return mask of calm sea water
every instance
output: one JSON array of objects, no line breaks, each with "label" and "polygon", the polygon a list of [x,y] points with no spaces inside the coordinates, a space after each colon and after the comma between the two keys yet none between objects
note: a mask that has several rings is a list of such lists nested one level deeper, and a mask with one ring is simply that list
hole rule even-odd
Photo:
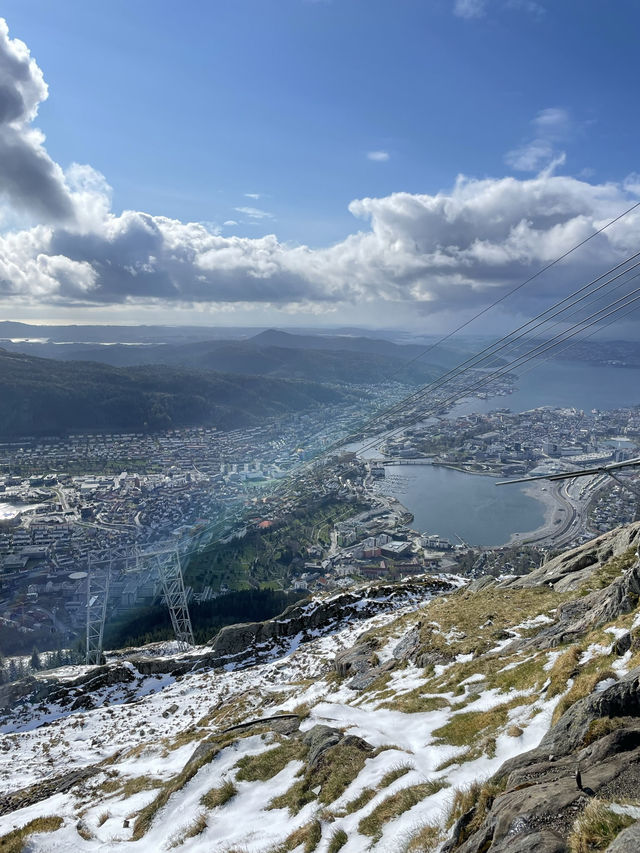
[{"label": "calm sea water", "polygon": [[[398,498],[415,516],[413,527],[418,530],[441,535],[456,543],[459,537],[469,544],[494,545],[507,543],[513,533],[531,531],[542,525],[544,518],[543,506],[539,501],[525,494],[522,486],[495,487],[495,478],[467,474],[449,469],[422,465],[410,466],[387,466],[387,478],[380,486],[381,490]],[[463,401],[450,411],[450,416],[489,411],[498,408],[509,408],[513,411],[523,411],[543,405],[574,407],[588,411],[594,408],[611,409],[640,403],[640,369],[597,367],[567,361],[546,363],[519,378],[517,391],[505,397],[494,397],[487,400],[471,399]]]},{"label": "calm sea water", "polygon": [[541,526],[544,520],[544,510],[541,503],[525,494],[521,486],[496,487],[496,478],[469,474],[438,466],[420,465],[386,466],[386,479],[379,481],[380,491],[398,498],[414,515],[413,528],[421,532],[436,533],[448,539],[454,544],[459,544],[458,536],[470,545],[501,545],[508,541],[513,533],[531,531]]},{"label": "calm sea water", "polygon": [[503,397],[493,397],[486,400],[472,399],[463,401],[449,411],[451,416],[473,412],[483,413],[498,408],[510,408],[514,413],[545,405],[557,407],[573,407],[587,411],[594,409],[609,409],[640,404],[640,369],[590,366],[583,363],[566,361],[554,362],[548,361],[517,379],[518,391]]}]

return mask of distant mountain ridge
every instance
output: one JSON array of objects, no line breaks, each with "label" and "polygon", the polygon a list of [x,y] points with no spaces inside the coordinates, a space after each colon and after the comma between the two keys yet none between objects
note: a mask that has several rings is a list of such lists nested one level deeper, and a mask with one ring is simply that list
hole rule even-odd
[{"label": "distant mountain ridge", "polygon": [[350,398],[346,392],[311,382],[252,376],[233,375],[210,371],[154,365],[120,368],[98,363],[59,361],[0,350],[0,436],[43,435],[80,431],[152,431],[185,426],[206,425],[224,429],[253,425],[268,417],[293,411],[301,411],[322,404],[338,403]]},{"label": "distant mountain ridge", "polygon": [[[438,350],[437,363],[420,357],[424,350],[423,346],[397,344],[385,339],[346,335],[298,334],[271,329],[240,339],[220,338],[201,340],[180,340],[164,343],[151,342],[99,343],[19,341],[15,343],[0,341],[7,350],[67,361],[94,361],[120,367],[159,364],[245,374],[303,379],[311,381],[352,384],[377,384],[392,378],[410,384],[422,384],[433,380],[460,357],[458,352]],[[29,337],[24,332],[12,337]],[[0,339],[4,333],[0,323]],[[88,333],[85,340],[92,340]],[[31,330],[39,327],[26,327]]]}]

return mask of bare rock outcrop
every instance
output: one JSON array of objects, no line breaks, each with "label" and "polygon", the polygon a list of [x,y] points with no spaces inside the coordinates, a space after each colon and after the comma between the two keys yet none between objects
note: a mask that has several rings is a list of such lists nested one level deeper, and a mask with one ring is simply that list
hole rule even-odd
[{"label": "bare rock outcrop", "polygon": [[410,580],[400,584],[385,584],[361,590],[349,591],[323,599],[308,601],[292,605],[276,618],[262,622],[241,624],[224,627],[209,644],[216,665],[244,663],[249,665],[261,662],[275,650],[287,651],[295,644],[307,641],[336,628],[347,621],[361,620],[382,612],[388,611],[413,601],[418,602],[439,593],[453,589],[454,585],[445,579],[436,576]]},{"label": "bare rock outcrop", "polygon": [[[567,839],[575,820],[595,795],[608,802],[636,796],[640,786],[640,666],[602,692],[576,702],[547,733],[537,748],[506,761],[490,780],[496,789],[505,789],[489,802],[485,816],[474,814],[477,806],[459,820],[452,837],[444,849],[448,853],[482,853],[490,849],[492,853],[512,853],[516,850],[544,853],[568,853]],[[603,718],[616,720],[610,727],[604,726],[591,743],[592,723]],[[633,833],[629,833],[629,840],[638,837]],[[621,845],[620,853],[628,849]]]},{"label": "bare rock outcrop", "polygon": [[633,546],[637,548],[640,543],[640,521],[609,532],[550,560],[527,575],[503,582],[500,586],[508,586],[512,588],[523,588],[541,585],[551,586],[559,592],[578,590],[594,572],[613,557],[619,556]]}]

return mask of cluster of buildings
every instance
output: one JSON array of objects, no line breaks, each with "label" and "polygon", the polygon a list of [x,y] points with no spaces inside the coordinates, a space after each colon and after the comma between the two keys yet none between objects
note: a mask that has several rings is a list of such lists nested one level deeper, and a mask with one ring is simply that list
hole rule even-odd
[{"label": "cluster of buildings", "polygon": [[586,412],[582,410],[546,406],[515,414],[507,409],[499,409],[486,414],[473,414],[455,418],[439,418],[436,423],[422,424],[407,430],[387,443],[383,449],[386,456],[399,459],[431,456],[434,463],[443,464],[474,473],[491,473],[507,477],[526,474],[542,462],[566,460],[576,467],[587,467],[625,459],[637,453],[637,443],[640,436],[640,407],[631,407],[608,411]]}]

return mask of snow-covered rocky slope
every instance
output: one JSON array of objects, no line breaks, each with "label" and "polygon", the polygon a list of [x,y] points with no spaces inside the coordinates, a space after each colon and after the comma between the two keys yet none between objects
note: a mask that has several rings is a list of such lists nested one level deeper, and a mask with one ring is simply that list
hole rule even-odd
[{"label": "snow-covered rocky slope", "polygon": [[60,851],[171,850],[243,853],[397,851],[564,851],[581,841],[575,823],[599,807],[609,828],[604,844],[640,816],[635,774],[640,759],[640,617],[637,524],[605,536],[547,564],[535,577],[498,583],[488,577],[466,586],[452,577],[440,579],[439,596],[416,580],[391,597],[377,589],[350,599],[349,608],[305,632],[286,633],[287,615],[274,625],[249,629],[249,650],[240,654],[237,630],[228,649],[221,640],[185,655],[170,645],[118,653],[101,668],[67,668],[6,690],[0,737],[0,850]]}]

